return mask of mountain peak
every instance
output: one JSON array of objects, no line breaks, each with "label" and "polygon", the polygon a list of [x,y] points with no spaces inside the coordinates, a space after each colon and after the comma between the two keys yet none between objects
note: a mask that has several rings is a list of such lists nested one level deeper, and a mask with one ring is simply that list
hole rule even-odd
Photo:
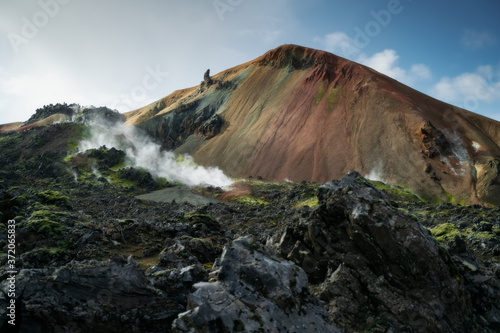
[{"label": "mountain peak", "polygon": [[333,65],[342,58],[328,52],[305,47],[303,46],[292,44],[286,44],[278,47],[267,52],[262,56],[256,59],[261,65],[269,65],[277,67],[290,67],[294,69],[303,69],[308,68],[314,65],[324,65],[328,64]]}]

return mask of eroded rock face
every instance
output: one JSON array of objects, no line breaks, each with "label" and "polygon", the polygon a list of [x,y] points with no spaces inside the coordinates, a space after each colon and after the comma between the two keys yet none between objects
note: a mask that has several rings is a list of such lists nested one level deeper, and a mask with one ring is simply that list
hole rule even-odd
[{"label": "eroded rock face", "polygon": [[450,154],[451,149],[451,145],[447,140],[443,132],[435,128],[433,124],[428,120],[421,129],[421,141],[424,147],[423,154],[429,158],[433,158],[437,156]]},{"label": "eroded rock face", "polygon": [[480,167],[479,171],[477,176],[478,180],[476,188],[477,188],[478,197],[484,202],[498,206],[500,206],[500,159],[492,159],[485,164]]},{"label": "eroded rock face", "polygon": [[310,216],[287,228],[284,233],[275,237],[268,244],[275,247],[280,255],[302,266],[314,285],[313,289],[320,299],[327,302],[331,319],[342,327],[355,331],[369,331],[379,328],[401,331],[444,332],[469,332],[471,322],[479,322],[468,289],[472,288],[458,274],[458,270],[451,258],[430,235],[427,229],[391,205],[386,194],[376,189],[356,172],[352,172],[342,180],[321,185],[318,196],[320,205]]},{"label": "eroded rock face", "polygon": [[216,282],[210,283],[201,283],[194,286],[198,289],[188,297],[188,312],[181,314],[174,324],[174,332],[254,332],[258,331],[269,332],[341,332],[329,322],[327,313],[318,300],[309,293],[307,278],[305,272],[290,262],[277,258],[247,238],[240,238],[226,248],[221,258]]}]

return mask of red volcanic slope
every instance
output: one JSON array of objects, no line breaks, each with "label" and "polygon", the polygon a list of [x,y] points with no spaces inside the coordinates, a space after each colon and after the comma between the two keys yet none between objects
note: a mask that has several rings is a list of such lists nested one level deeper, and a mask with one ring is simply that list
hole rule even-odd
[{"label": "red volcanic slope", "polygon": [[238,177],[259,176],[267,180],[324,181],[340,178],[352,168],[366,175],[376,175],[386,182],[408,186],[421,195],[456,201],[500,204],[500,123],[431,98],[367,67],[325,52],[294,45],[286,45],[277,48],[252,61],[222,72],[212,77],[214,84],[177,91],[157,102],[126,114],[129,123],[140,125],[159,139],[181,133],[182,129],[164,130],[167,120],[186,112],[186,105],[210,110],[224,120],[221,131],[202,140],[196,140],[196,134],[179,144],[178,152],[190,152],[198,163],[218,166],[231,176]]}]

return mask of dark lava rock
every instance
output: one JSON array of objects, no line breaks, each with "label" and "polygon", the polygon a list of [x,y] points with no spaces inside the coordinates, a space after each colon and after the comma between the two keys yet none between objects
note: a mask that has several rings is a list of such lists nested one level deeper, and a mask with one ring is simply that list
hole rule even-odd
[{"label": "dark lava rock", "polygon": [[44,119],[52,115],[57,114],[64,114],[70,117],[74,115],[76,108],[79,108],[79,105],[75,104],[71,104],[69,105],[65,103],[61,104],[57,103],[58,104],[52,105],[54,104],[46,105],[42,108],[37,109],[35,113],[22,125],[28,125]]},{"label": "dark lava rock", "polygon": [[[498,324],[497,311],[498,305],[492,296],[499,295],[498,284],[480,285],[485,279],[473,281],[462,276],[449,255],[422,225],[389,204],[387,194],[376,189],[356,172],[351,172],[344,179],[321,185],[318,195],[320,205],[312,213],[273,238],[269,243],[282,256],[303,267],[311,282],[315,284],[312,288],[322,301],[327,302],[331,320],[350,331],[439,332],[469,332],[474,330],[487,331]],[[481,307],[471,296],[471,286],[477,297],[487,297]],[[460,251],[466,250],[460,245]]]},{"label": "dark lava rock", "polygon": [[[71,263],[53,270],[43,269],[25,269],[20,271],[16,279],[16,288],[17,302],[22,305],[16,315],[19,320],[21,332],[82,332],[84,327],[88,332],[168,332],[172,321],[185,307],[181,299],[186,299],[187,292],[183,289],[176,290],[170,289],[168,294],[155,287],[131,257],[127,260],[119,256],[115,256],[111,260],[102,262],[94,261]],[[8,299],[4,293],[0,293],[0,317],[5,318]],[[183,285],[186,274],[191,270],[172,275],[172,285]],[[7,282],[2,275],[1,288],[5,293]]]},{"label": "dark lava rock", "polygon": [[189,295],[187,312],[180,314],[178,319],[174,323],[174,332],[341,332],[328,319],[328,314],[317,299],[309,293],[307,278],[305,272],[290,262],[277,258],[247,238],[239,238],[225,249],[220,262],[217,281],[212,283],[199,283],[194,286],[198,289]]}]

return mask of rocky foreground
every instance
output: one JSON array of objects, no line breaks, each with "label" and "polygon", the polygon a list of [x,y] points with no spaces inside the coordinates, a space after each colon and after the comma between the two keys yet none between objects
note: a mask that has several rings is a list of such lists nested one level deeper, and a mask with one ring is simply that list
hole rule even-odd
[{"label": "rocky foreground", "polygon": [[[140,202],[128,196],[121,196],[105,203],[109,209],[94,208],[97,200],[112,199],[106,194],[67,202],[77,216],[85,205],[87,214],[105,214],[97,226],[78,224],[53,233],[56,243],[61,235],[71,243],[59,250],[47,243],[51,241],[21,226],[18,238],[23,254],[18,262],[21,268],[17,278],[18,317],[21,332],[381,332],[496,332],[500,327],[500,293],[498,261],[480,259],[468,247],[465,240],[457,236],[447,245],[440,243],[422,223],[412,216],[384,190],[380,191],[354,171],[343,179],[321,185],[317,191],[318,205],[312,209],[268,208],[262,205],[243,208],[236,205],[216,204],[194,207],[187,204]],[[153,265],[147,268],[123,250],[132,243],[144,252],[159,253]],[[4,319],[7,305],[5,265],[1,270],[0,315]],[[113,216],[119,212],[130,219],[117,221]],[[279,224],[270,223],[270,218],[281,220]],[[187,215],[185,210],[195,208],[193,213]],[[280,195],[268,190],[267,195]],[[7,259],[2,255],[2,265]],[[53,204],[62,205],[57,199]]]}]

